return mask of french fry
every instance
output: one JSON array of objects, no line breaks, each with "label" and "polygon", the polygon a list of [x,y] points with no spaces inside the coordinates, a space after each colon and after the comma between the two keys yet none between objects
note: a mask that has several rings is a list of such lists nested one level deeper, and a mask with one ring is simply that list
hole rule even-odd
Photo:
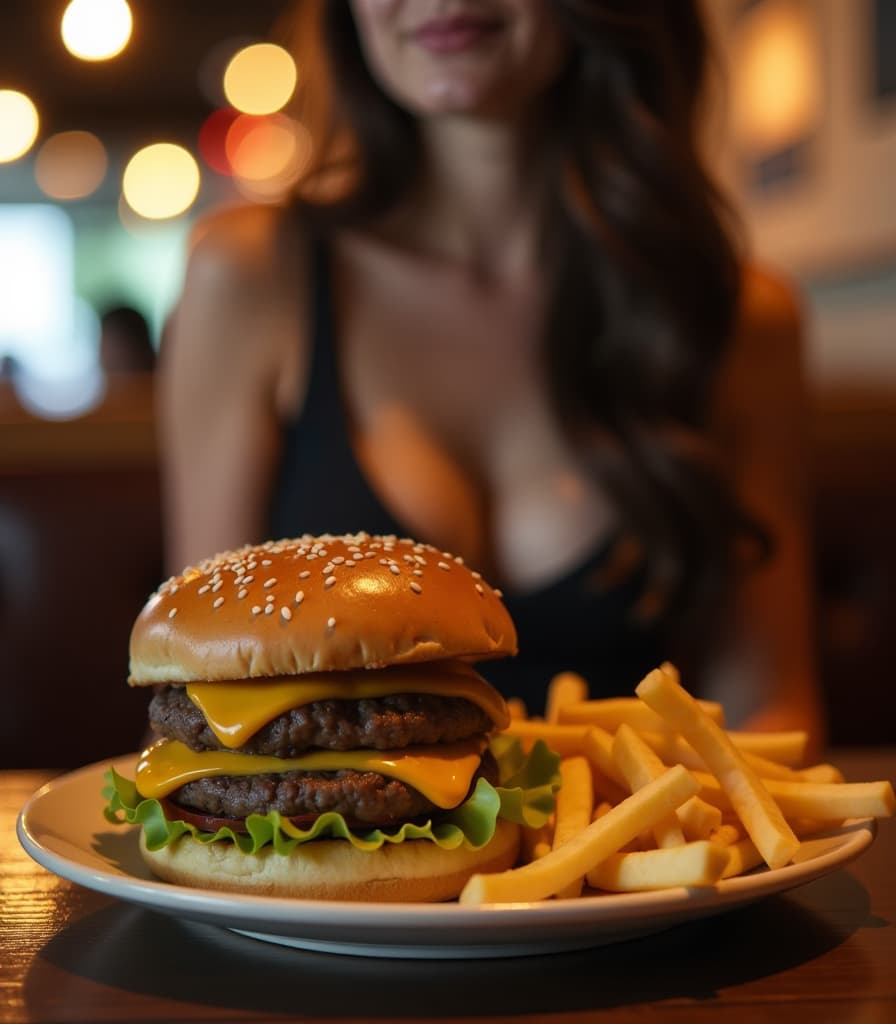
[{"label": "french fry", "polygon": [[557,849],[537,861],[501,873],[473,875],[460,895],[460,902],[470,904],[535,901],[548,897],[561,890],[632,840],[643,829],[651,828],[655,822],[695,794],[700,785],[682,765],[667,769],[664,775],[622,802]]},{"label": "french fry", "polygon": [[845,779],[842,772],[835,765],[825,763],[811,766],[798,770],[799,777],[804,781],[827,783],[844,783]]},{"label": "french fry", "polygon": [[590,766],[595,800],[607,801],[613,807],[631,794],[630,788],[622,786],[608,778],[591,764]]},{"label": "french fry", "polygon": [[648,674],[636,688],[637,695],[685,738],[702,758],[721,785],[749,835],[770,867],[780,867],[791,860],[799,848],[799,841],[787,823],[781,811],[756,773],[745,761],[726,733],[705,714],[694,698],[679,685],[675,669],[667,664]]},{"label": "french fry", "polygon": [[[887,780],[861,783],[834,783],[788,782],[776,779],[763,779],[762,784],[786,818],[806,818],[824,822],[839,821],[849,818],[893,816],[896,805],[892,784]],[[695,770],[694,775],[701,785],[701,796],[718,807],[725,809],[734,804],[720,783],[713,775]]]},{"label": "french fry", "polygon": [[[607,801],[601,801],[595,808],[592,818],[594,822],[607,814],[615,805]],[[619,852],[629,852],[642,849],[638,837],[621,847]]]},{"label": "french fry", "polygon": [[792,767],[797,767],[803,763],[809,734],[801,730],[777,732],[756,732],[728,731],[727,735],[732,743],[740,752],[755,754]]},{"label": "french fry", "polygon": [[525,703],[519,697],[510,697],[506,701],[511,720],[514,721],[525,721],[528,717],[528,711]]},{"label": "french fry", "polygon": [[589,727],[582,725],[561,725],[533,720],[512,720],[503,734],[518,737],[525,749],[538,739],[542,739],[561,757],[574,756],[584,753],[584,741]]},{"label": "french fry", "polygon": [[630,791],[627,780],[617,765],[613,756],[613,736],[599,726],[586,728],[582,751],[591,763],[594,769],[619,787],[626,796]]},{"label": "french fry", "polygon": [[551,849],[553,834],[553,815],[552,819],[539,828],[523,827],[521,833],[520,860],[525,863],[536,859]]},{"label": "french fry", "polygon": [[720,825],[722,820],[722,813],[720,809],[703,800],[698,796],[694,796],[675,811],[686,839],[690,842],[710,838],[712,830]]},{"label": "french fry", "polygon": [[590,886],[608,891],[619,892],[642,891],[681,886],[709,886],[719,880],[729,863],[729,856],[726,848],[707,841],[700,841],[679,846],[642,852],[613,854],[588,872],[587,879]]},{"label": "french fry", "polygon": [[738,826],[726,822],[718,826],[709,837],[711,841],[724,846],[731,846],[745,838],[743,832]]},{"label": "french fry", "polygon": [[[726,731],[727,735],[749,763],[764,777],[776,777],[792,779],[799,777],[811,778],[817,781],[842,781],[842,775],[832,766],[815,766],[798,770],[790,766],[800,762],[807,738],[805,732],[749,733]],[[680,763],[692,770],[708,770],[704,761],[683,736],[676,733],[646,730],[639,733],[641,737],[666,764]]]},{"label": "french fry", "polygon": [[[591,766],[584,757],[578,756],[562,760],[560,764],[561,786],[556,796],[556,821],[551,849],[557,850],[587,827],[591,820],[594,803],[592,783]],[[584,879],[583,874],[555,894],[559,898],[573,898],[581,895]]]},{"label": "french fry", "polygon": [[[613,758],[618,768],[626,778],[632,792],[642,788],[654,779],[659,777],[665,769],[661,761],[627,724],[623,723],[618,728],[613,745]],[[652,831],[657,847],[662,848],[684,845],[685,839],[679,820],[673,811],[670,815],[655,824]]]},{"label": "french fry", "polygon": [[764,784],[786,816],[811,818],[820,821],[827,821],[866,817],[891,817],[896,809],[896,799],[892,785],[889,781],[876,781],[860,783],[836,783],[786,782],[779,780],[767,780]]},{"label": "french fry", "polygon": [[[656,715],[650,708],[632,697],[621,697],[586,701],[563,705],[559,710],[559,723],[564,724],[583,724],[596,725],[613,734],[621,724],[627,724],[638,731],[652,730],[661,732],[668,728],[661,717]],[[711,719],[720,725],[724,725],[724,714],[722,706],[718,702],[701,701],[700,705]]]},{"label": "french fry", "polygon": [[[750,838],[743,838],[726,847],[729,855],[729,861],[721,876],[725,879],[743,874],[763,863],[763,858]],[[821,821],[799,820],[791,823],[796,834],[802,838],[824,830],[829,824]]]},{"label": "french fry", "polygon": [[559,713],[561,708],[574,703],[579,703],[588,699],[588,684],[582,676],[574,672],[562,672],[552,677],[547,689],[545,720],[550,723],[559,723]]}]

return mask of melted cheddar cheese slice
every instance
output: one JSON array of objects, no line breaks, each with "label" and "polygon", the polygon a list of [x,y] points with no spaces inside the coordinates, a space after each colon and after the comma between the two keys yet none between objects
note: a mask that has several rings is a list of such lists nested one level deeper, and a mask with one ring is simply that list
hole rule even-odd
[{"label": "melted cheddar cheese slice", "polygon": [[144,798],[162,798],[189,781],[211,776],[243,776],[294,771],[335,771],[341,769],[376,772],[401,781],[417,790],[438,807],[446,809],[459,805],[466,796],[481,761],[483,741],[474,739],[453,744],[408,748],[392,751],[361,749],[346,751],[312,751],[295,758],[249,755],[226,751],[195,752],[179,741],[162,740],[143,752],[137,764],[136,787]]},{"label": "melted cheddar cheese slice", "polygon": [[471,668],[459,662],[439,662],[416,666],[404,666],[371,670],[309,673],[301,676],[266,680],[261,679],[230,682],[193,682],[186,685],[187,696],[203,713],[212,731],[223,746],[232,749],[238,748],[267,723],[290,709],[321,700],[374,698],[399,693],[418,693],[464,698],[482,708],[498,729],[506,728],[509,720],[506,704],[498,692]]}]

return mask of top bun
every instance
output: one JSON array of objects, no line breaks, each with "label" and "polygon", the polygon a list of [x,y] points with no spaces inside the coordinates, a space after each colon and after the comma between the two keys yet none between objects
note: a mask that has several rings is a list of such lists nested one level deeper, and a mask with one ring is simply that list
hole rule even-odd
[{"label": "top bun", "polygon": [[517,634],[499,593],[455,556],[409,539],[362,534],[306,536],[242,548],[215,556],[166,581],[149,600],[134,624],[130,644],[130,684],[181,683],[204,680],[230,680],[301,674],[306,672],[371,668],[448,658],[481,659],[517,653]]}]

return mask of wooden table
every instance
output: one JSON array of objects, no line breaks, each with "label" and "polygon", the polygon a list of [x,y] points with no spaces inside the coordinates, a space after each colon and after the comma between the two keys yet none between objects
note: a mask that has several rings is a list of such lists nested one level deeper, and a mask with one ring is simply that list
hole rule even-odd
[{"label": "wooden table", "polygon": [[[376,960],[297,951],[261,943],[209,926],[185,922],[118,902],[56,878],[31,861],[19,846],[14,831],[15,815],[30,793],[52,775],[45,771],[0,772],[0,1022],[120,1021],[465,1020],[577,1021],[581,1020],[701,1022],[855,1022],[877,1024],[896,1020],[896,823],[883,822],[874,845],[847,868],[786,894],[772,897],[718,917],[688,924],[652,937],[591,950],[547,956],[471,961]],[[896,777],[896,748],[837,751],[830,756],[855,781]]]}]

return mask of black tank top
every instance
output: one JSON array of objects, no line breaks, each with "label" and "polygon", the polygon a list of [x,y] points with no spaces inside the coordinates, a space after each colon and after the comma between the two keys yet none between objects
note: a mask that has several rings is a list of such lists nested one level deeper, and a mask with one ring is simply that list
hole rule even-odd
[{"label": "black tank top", "polygon": [[[504,586],[504,599],[518,629],[520,653],[514,658],[479,663],[478,669],[507,696],[522,697],[531,715],[542,713],[547,683],[558,671],[575,670],[587,678],[593,696],[630,695],[643,675],[665,658],[660,623],[639,619],[633,611],[645,588],[646,576],[641,563],[618,579],[606,571],[616,545],[612,540],[602,544],[576,568],[550,584],[521,593]],[[345,413],[332,308],[328,254],[324,245],[315,246],[312,257],[312,299],[311,350],[307,395],[300,413],[285,426],[281,459],[272,494],[269,518],[269,536],[277,538],[303,534],[368,532],[382,534],[410,535],[372,491],[355,457]]]}]

